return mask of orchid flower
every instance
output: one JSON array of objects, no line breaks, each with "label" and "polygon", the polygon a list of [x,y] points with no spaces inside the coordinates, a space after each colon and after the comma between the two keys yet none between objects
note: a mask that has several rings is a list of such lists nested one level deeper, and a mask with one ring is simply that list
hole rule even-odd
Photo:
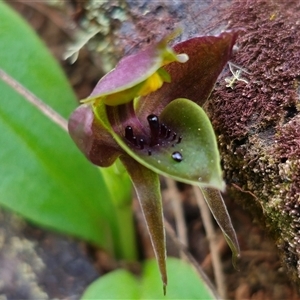
[{"label": "orchid flower", "polygon": [[239,256],[239,247],[234,230],[220,191],[224,191],[225,185],[223,181],[219,154],[215,135],[208,117],[201,107],[208,98],[219,75],[229,58],[237,36],[237,32],[225,32],[217,36],[196,37],[179,43],[172,48],[167,45],[167,38],[133,55],[123,58],[116,67],[99,81],[89,97],[72,114],[69,121],[69,133],[79,148],[91,162],[101,167],[108,167],[118,160],[123,164],[131,179],[141,206],[147,225],[165,289],[167,282],[165,241],[159,175],[168,176],[178,181],[195,185],[200,187],[214,217],[222,230],[227,241],[232,250],[234,260]]}]

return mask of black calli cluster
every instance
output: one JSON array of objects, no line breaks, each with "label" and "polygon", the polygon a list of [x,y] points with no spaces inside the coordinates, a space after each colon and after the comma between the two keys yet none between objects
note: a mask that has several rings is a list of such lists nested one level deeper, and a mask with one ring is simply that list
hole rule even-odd
[{"label": "black calli cluster", "polygon": [[[158,116],[154,114],[147,115],[147,120],[149,125],[150,131],[150,136],[147,137],[143,136],[135,136],[133,127],[129,125],[125,127],[125,139],[138,148],[142,150],[146,150],[149,156],[152,155],[152,148],[156,146],[162,147],[169,146],[175,147],[177,143],[180,144],[182,140],[182,136],[177,134],[176,132],[171,129],[165,124],[160,122]],[[183,158],[182,154],[178,151],[174,151],[170,156],[177,162],[182,162]]]}]

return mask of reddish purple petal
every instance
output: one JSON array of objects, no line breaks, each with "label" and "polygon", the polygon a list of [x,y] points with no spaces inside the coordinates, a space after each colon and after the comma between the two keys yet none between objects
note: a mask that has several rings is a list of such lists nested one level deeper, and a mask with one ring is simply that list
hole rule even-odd
[{"label": "reddish purple petal", "polygon": [[155,46],[157,45],[152,45],[148,49],[129,56],[122,59],[115,68],[101,79],[97,84],[95,88],[91,93],[90,97],[105,95],[118,92],[132,87],[143,81],[153,73],[160,67],[162,59],[160,54],[157,48]]},{"label": "reddish purple petal", "polygon": [[187,98],[202,106],[209,96],[220,73],[230,58],[233,46],[237,38],[238,32],[225,32],[218,36],[210,36],[196,37],[180,43],[174,46],[174,50],[178,53],[185,53],[189,56],[189,60],[183,64],[176,62],[170,64],[164,67],[171,76],[171,83],[166,83],[158,90],[140,99],[137,109],[137,115],[142,119],[146,119],[147,115],[153,113],[158,115],[168,103],[177,98]]},{"label": "reddish purple petal", "polygon": [[87,104],[80,106],[74,111],[69,120],[68,127],[70,135],[78,147],[92,163],[102,167],[106,167],[111,165],[123,151],[108,132],[101,125],[95,118],[91,106]]}]

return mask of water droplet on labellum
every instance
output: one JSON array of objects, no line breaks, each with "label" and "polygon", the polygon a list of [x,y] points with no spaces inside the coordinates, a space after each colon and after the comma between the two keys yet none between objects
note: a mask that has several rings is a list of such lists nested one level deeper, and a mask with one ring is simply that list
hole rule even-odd
[{"label": "water droplet on labellum", "polygon": [[176,151],[172,153],[172,158],[177,162],[181,162],[183,159],[182,154],[180,152]]}]

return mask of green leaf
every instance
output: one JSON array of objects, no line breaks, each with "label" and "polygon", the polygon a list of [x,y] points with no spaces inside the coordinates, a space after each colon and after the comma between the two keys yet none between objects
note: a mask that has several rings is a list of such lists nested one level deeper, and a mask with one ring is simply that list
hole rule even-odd
[{"label": "green leaf", "polygon": [[101,277],[92,283],[86,290],[81,298],[82,300],[103,299],[131,299],[140,299],[139,283],[133,275],[129,272],[125,270],[120,269],[109,273]]},{"label": "green leaf", "polygon": [[[112,253],[117,253],[116,249],[120,247],[118,239],[122,230],[117,222],[115,209],[111,195],[101,172],[88,163],[73,143],[69,136],[48,119],[44,115],[8,86],[0,80],[0,126],[1,130],[0,143],[0,204],[41,225],[88,240],[106,249]],[[1,47],[0,52],[0,67],[11,76],[65,117],[76,107],[76,99],[64,75],[59,66],[33,31],[18,15],[2,2],[0,2],[0,17],[1,21],[0,32]],[[129,192],[127,187],[122,194],[120,191],[118,197],[124,198],[129,197]],[[121,191],[123,185],[120,181],[117,189]],[[123,182],[128,185],[128,178]]]},{"label": "green leaf", "polygon": [[165,297],[163,297],[161,291],[159,278],[157,276],[157,269],[155,261],[147,261],[144,265],[143,274],[142,289],[142,295],[141,299],[203,299],[207,300],[212,299],[216,299],[213,294],[205,284],[200,278],[196,272],[191,265],[181,260],[173,258],[167,258],[167,270],[169,277],[167,293]]},{"label": "green leaf", "polygon": [[174,258],[168,258],[167,263],[167,269],[169,276],[169,281],[168,290],[166,296],[163,296],[160,280],[157,274],[157,268],[155,260],[150,260],[145,262],[141,279],[134,278],[128,271],[122,270],[118,270],[110,273],[98,279],[87,288],[81,299],[162,299],[166,300],[171,299],[200,299],[211,300],[216,299],[213,293],[195,271],[192,266],[185,262]]},{"label": "green leaf", "polygon": [[115,217],[114,221],[119,231],[114,234],[115,242],[115,252],[117,257],[124,259],[135,260],[137,256],[136,234],[133,221],[132,199],[131,195],[132,191],[132,185],[129,176],[118,159],[111,167],[99,169],[102,175],[107,188],[109,192],[110,199],[104,199],[104,201],[111,201],[114,207]]}]

